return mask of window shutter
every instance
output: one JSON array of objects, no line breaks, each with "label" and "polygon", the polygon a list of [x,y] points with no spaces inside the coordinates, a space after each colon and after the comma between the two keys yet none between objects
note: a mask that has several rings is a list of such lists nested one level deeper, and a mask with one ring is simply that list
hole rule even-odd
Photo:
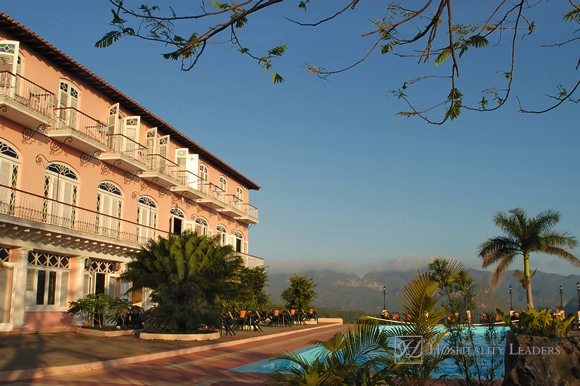
[{"label": "window shutter", "polygon": [[188,148],[179,148],[175,150],[175,161],[177,164],[177,171],[180,184],[184,185],[188,185],[190,178],[187,172],[187,168]]},{"label": "window shutter", "polygon": [[186,230],[188,230],[195,233],[195,222],[191,221],[185,221],[184,228]]},{"label": "window shutter", "polygon": [[166,165],[167,164],[166,160],[168,157],[169,145],[170,137],[171,136],[167,135],[165,136],[159,137],[158,146],[158,153],[160,157],[158,157],[159,162],[158,166],[158,170],[163,171],[165,171]]},{"label": "window shutter", "polygon": [[69,272],[65,271],[64,271],[60,273],[60,284],[59,295],[60,293],[59,305],[68,305],[68,290],[69,276]]},{"label": "window shutter", "polygon": [[188,174],[190,181],[188,182],[192,185],[189,185],[194,189],[198,190],[198,178],[196,177],[198,173],[199,156],[196,154],[189,154],[187,158],[186,165],[186,170],[190,172]]},{"label": "window shutter", "polygon": [[157,128],[153,128],[146,131],[146,136],[147,158],[147,164],[150,170],[155,170],[155,163],[156,157],[152,156],[157,153]]},{"label": "window shutter", "polygon": [[140,116],[133,116],[129,117],[125,117],[123,121],[123,127],[124,143],[123,150],[129,152],[133,152],[137,149],[137,145],[139,141]]},{"label": "window shutter", "polygon": [[0,185],[5,185],[0,187],[0,204],[3,207],[10,204],[10,192],[9,188],[12,184],[11,185],[12,164],[6,160],[0,159]]},{"label": "window shutter", "polygon": [[107,143],[109,148],[119,152],[120,146],[119,137],[115,135],[120,133],[119,126],[119,117],[120,107],[119,103],[109,106],[108,113],[107,126],[107,130],[106,134],[107,136]]}]

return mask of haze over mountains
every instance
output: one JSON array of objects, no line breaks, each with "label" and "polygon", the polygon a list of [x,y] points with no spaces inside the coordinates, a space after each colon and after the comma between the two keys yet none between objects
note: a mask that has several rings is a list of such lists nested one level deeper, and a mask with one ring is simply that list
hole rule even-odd
[{"label": "haze over mountains", "polygon": [[[372,314],[377,314],[383,307],[383,284],[386,288],[385,301],[388,310],[398,310],[400,295],[403,288],[417,273],[417,269],[405,271],[369,272],[361,277],[355,274],[336,272],[328,270],[311,270],[294,273],[313,278],[317,286],[314,290],[318,293],[313,305],[320,307],[337,308],[344,310],[357,310],[366,311]],[[512,277],[513,271],[508,271],[502,281],[497,288],[492,290],[489,282],[491,273],[488,271],[469,269],[475,283],[474,290],[476,294],[477,310],[481,312],[493,310],[497,307],[507,311],[510,307],[509,286],[512,285],[512,299],[514,310],[522,310],[526,304],[525,291],[517,280]],[[534,300],[536,308],[554,308],[560,304],[560,284],[563,288],[562,299],[567,313],[574,313],[578,308],[578,295],[575,284],[580,281],[580,274],[566,276],[537,271],[532,281]],[[265,289],[275,302],[281,303],[280,293],[289,286],[288,277],[295,272],[281,273],[269,273],[269,286]],[[578,271],[578,268],[571,267],[571,271]]]}]

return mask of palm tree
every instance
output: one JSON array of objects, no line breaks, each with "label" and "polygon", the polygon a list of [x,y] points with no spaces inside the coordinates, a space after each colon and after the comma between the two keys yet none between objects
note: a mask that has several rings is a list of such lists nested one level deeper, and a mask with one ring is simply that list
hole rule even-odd
[{"label": "palm tree", "polygon": [[317,353],[314,359],[309,360],[296,353],[290,352],[277,355],[271,360],[283,360],[289,363],[274,371],[270,376],[270,385],[297,385],[322,386],[345,385],[368,386],[394,384],[393,372],[398,366],[393,359],[392,349],[389,345],[389,339],[392,335],[389,330],[383,328],[375,323],[370,322],[357,324],[351,327],[344,333],[338,333],[326,341],[315,341]]},{"label": "palm tree", "polygon": [[542,212],[533,218],[528,218],[527,214],[523,209],[517,208],[509,211],[509,215],[499,211],[494,217],[494,223],[507,235],[490,238],[480,246],[478,254],[483,260],[482,265],[485,268],[492,265],[497,264],[491,278],[491,286],[495,288],[517,256],[522,256],[524,264],[522,284],[526,290],[528,308],[534,308],[532,292],[530,265],[529,258],[532,251],[556,256],[568,261],[576,266],[580,266],[580,260],[563,247],[573,249],[577,243],[575,238],[567,233],[559,233],[551,229],[561,220],[558,212],[550,210]]},{"label": "palm tree", "polygon": [[127,268],[120,278],[125,281],[132,282],[133,288],[140,288],[144,287],[152,289],[152,300],[158,304],[146,313],[148,325],[160,330],[168,330],[174,332],[191,332],[199,329],[201,325],[215,326],[219,323],[221,310],[217,301],[236,297],[241,285],[239,275],[243,267],[243,261],[233,250],[231,246],[220,246],[217,238],[211,238],[188,232],[178,235],[170,235],[166,238],[151,239],[142,249],[131,255],[132,261],[127,264]]}]

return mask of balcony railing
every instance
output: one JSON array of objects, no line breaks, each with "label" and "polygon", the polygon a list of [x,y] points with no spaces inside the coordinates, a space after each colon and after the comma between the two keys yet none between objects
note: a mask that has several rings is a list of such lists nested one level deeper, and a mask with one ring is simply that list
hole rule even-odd
[{"label": "balcony railing", "polygon": [[105,145],[107,144],[106,129],[107,125],[87,115],[74,107],[69,107],[67,108],[55,108],[55,116],[56,120],[55,125],[50,129],[59,130],[71,130]]},{"label": "balcony railing", "polygon": [[175,186],[178,182],[178,173],[176,169],[178,165],[174,162],[158,154],[148,154],[146,157],[147,170],[142,173],[140,178],[153,181],[157,184],[164,187]]},{"label": "balcony railing", "polygon": [[134,140],[122,134],[107,134],[107,144],[108,150],[100,155],[100,159],[106,162],[110,162],[124,170],[131,172],[138,171],[142,171],[147,169],[145,157],[148,149]]},{"label": "balcony railing", "polygon": [[53,120],[54,109],[57,99],[53,93],[21,76],[3,70],[0,74],[0,101],[13,108],[8,112],[5,108],[2,115],[7,115],[11,119],[31,127],[49,123]]},{"label": "balcony railing", "polygon": [[149,238],[159,236],[166,236],[167,232],[148,226],[125,220],[109,215],[54,200],[6,186],[0,184],[0,214],[8,215],[13,217],[59,228],[66,233],[73,233],[78,236],[83,233],[136,244],[142,244]]}]

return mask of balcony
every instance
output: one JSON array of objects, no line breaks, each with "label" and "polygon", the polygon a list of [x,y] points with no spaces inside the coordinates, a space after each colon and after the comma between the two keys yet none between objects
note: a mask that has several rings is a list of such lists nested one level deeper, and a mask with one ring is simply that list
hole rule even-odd
[{"label": "balcony", "polygon": [[227,207],[226,200],[226,196],[225,191],[218,187],[210,183],[205,183],[201,185],[202,189],[206,191],[205,195],[197,200],[198,203],[207,207],[211,209],[217,210],[221,210]]},{"label": "balcony", "polygon": [[52,125],[54,121],[53,110],[56,105],[57,100],[54,94],[38,85],[20,76],[3,70],[0,74],[0,115],[8,119],[18,123],[28,128],[34,128],[44,125],[48,126]]},{"label": "balcony", "polygon": [[256,256],[241,253],[237,252],[238,256],[239,254],[243,261],[243,262],[246,267],[252,269],[250,268],[263,267],[264,265],[264,259]]},{"label": "balcony", "polygon": [[55,109],[55,114],[56,120],[54,125],[49,127],[46,134],[50,138],[60,142],[65,143],[87,154],[101,153],[107,150],[106,125],[103,123],[85,114],[73,107],[67,108],[59,108]]},{"label": "balcony", "polygon": [[115,217],[43,197],[0,184],[0,233],[3,237],[18,238],[35,241],[40,241],[58,246],[68,253],[72,252],[66,248],[86,250],[90,252],[123,254],[124,252],[137,250],[142,243],[157,236],[168,236],[166,232]]},{"label": "balcony", "polygon": [[177,177],[178,183],[170,189],[173,191],[191,199],[196,200],[204,198],[208,195],[209,188],[209,184],[190,171],[184,170],[178,170],[177,173]]},{"label": "balcony", "polygon": [[102,153],[99,158],[100,160],[113,165],[129,173],[141,172],[147,170],[147,167],[145,157],[147,152],[146,148],[127,136],[120,134],[107,134],[107,151]]},{"label": "balcony", "polygon": [[247,203],[244,203],[241,199],[234,195],[226,195],[226,206],[218,211],[243,222],[249,224],[258,224],[258,209],[254,207]]},{"label": "balcony", "polygon": [[140,178],[154,183],[165,188],[181,184],[178,178],[178,173],[176,169],[178,165],[174,162],[158,154],[148,154],[146,157],[147,170],[140,175]]}]

